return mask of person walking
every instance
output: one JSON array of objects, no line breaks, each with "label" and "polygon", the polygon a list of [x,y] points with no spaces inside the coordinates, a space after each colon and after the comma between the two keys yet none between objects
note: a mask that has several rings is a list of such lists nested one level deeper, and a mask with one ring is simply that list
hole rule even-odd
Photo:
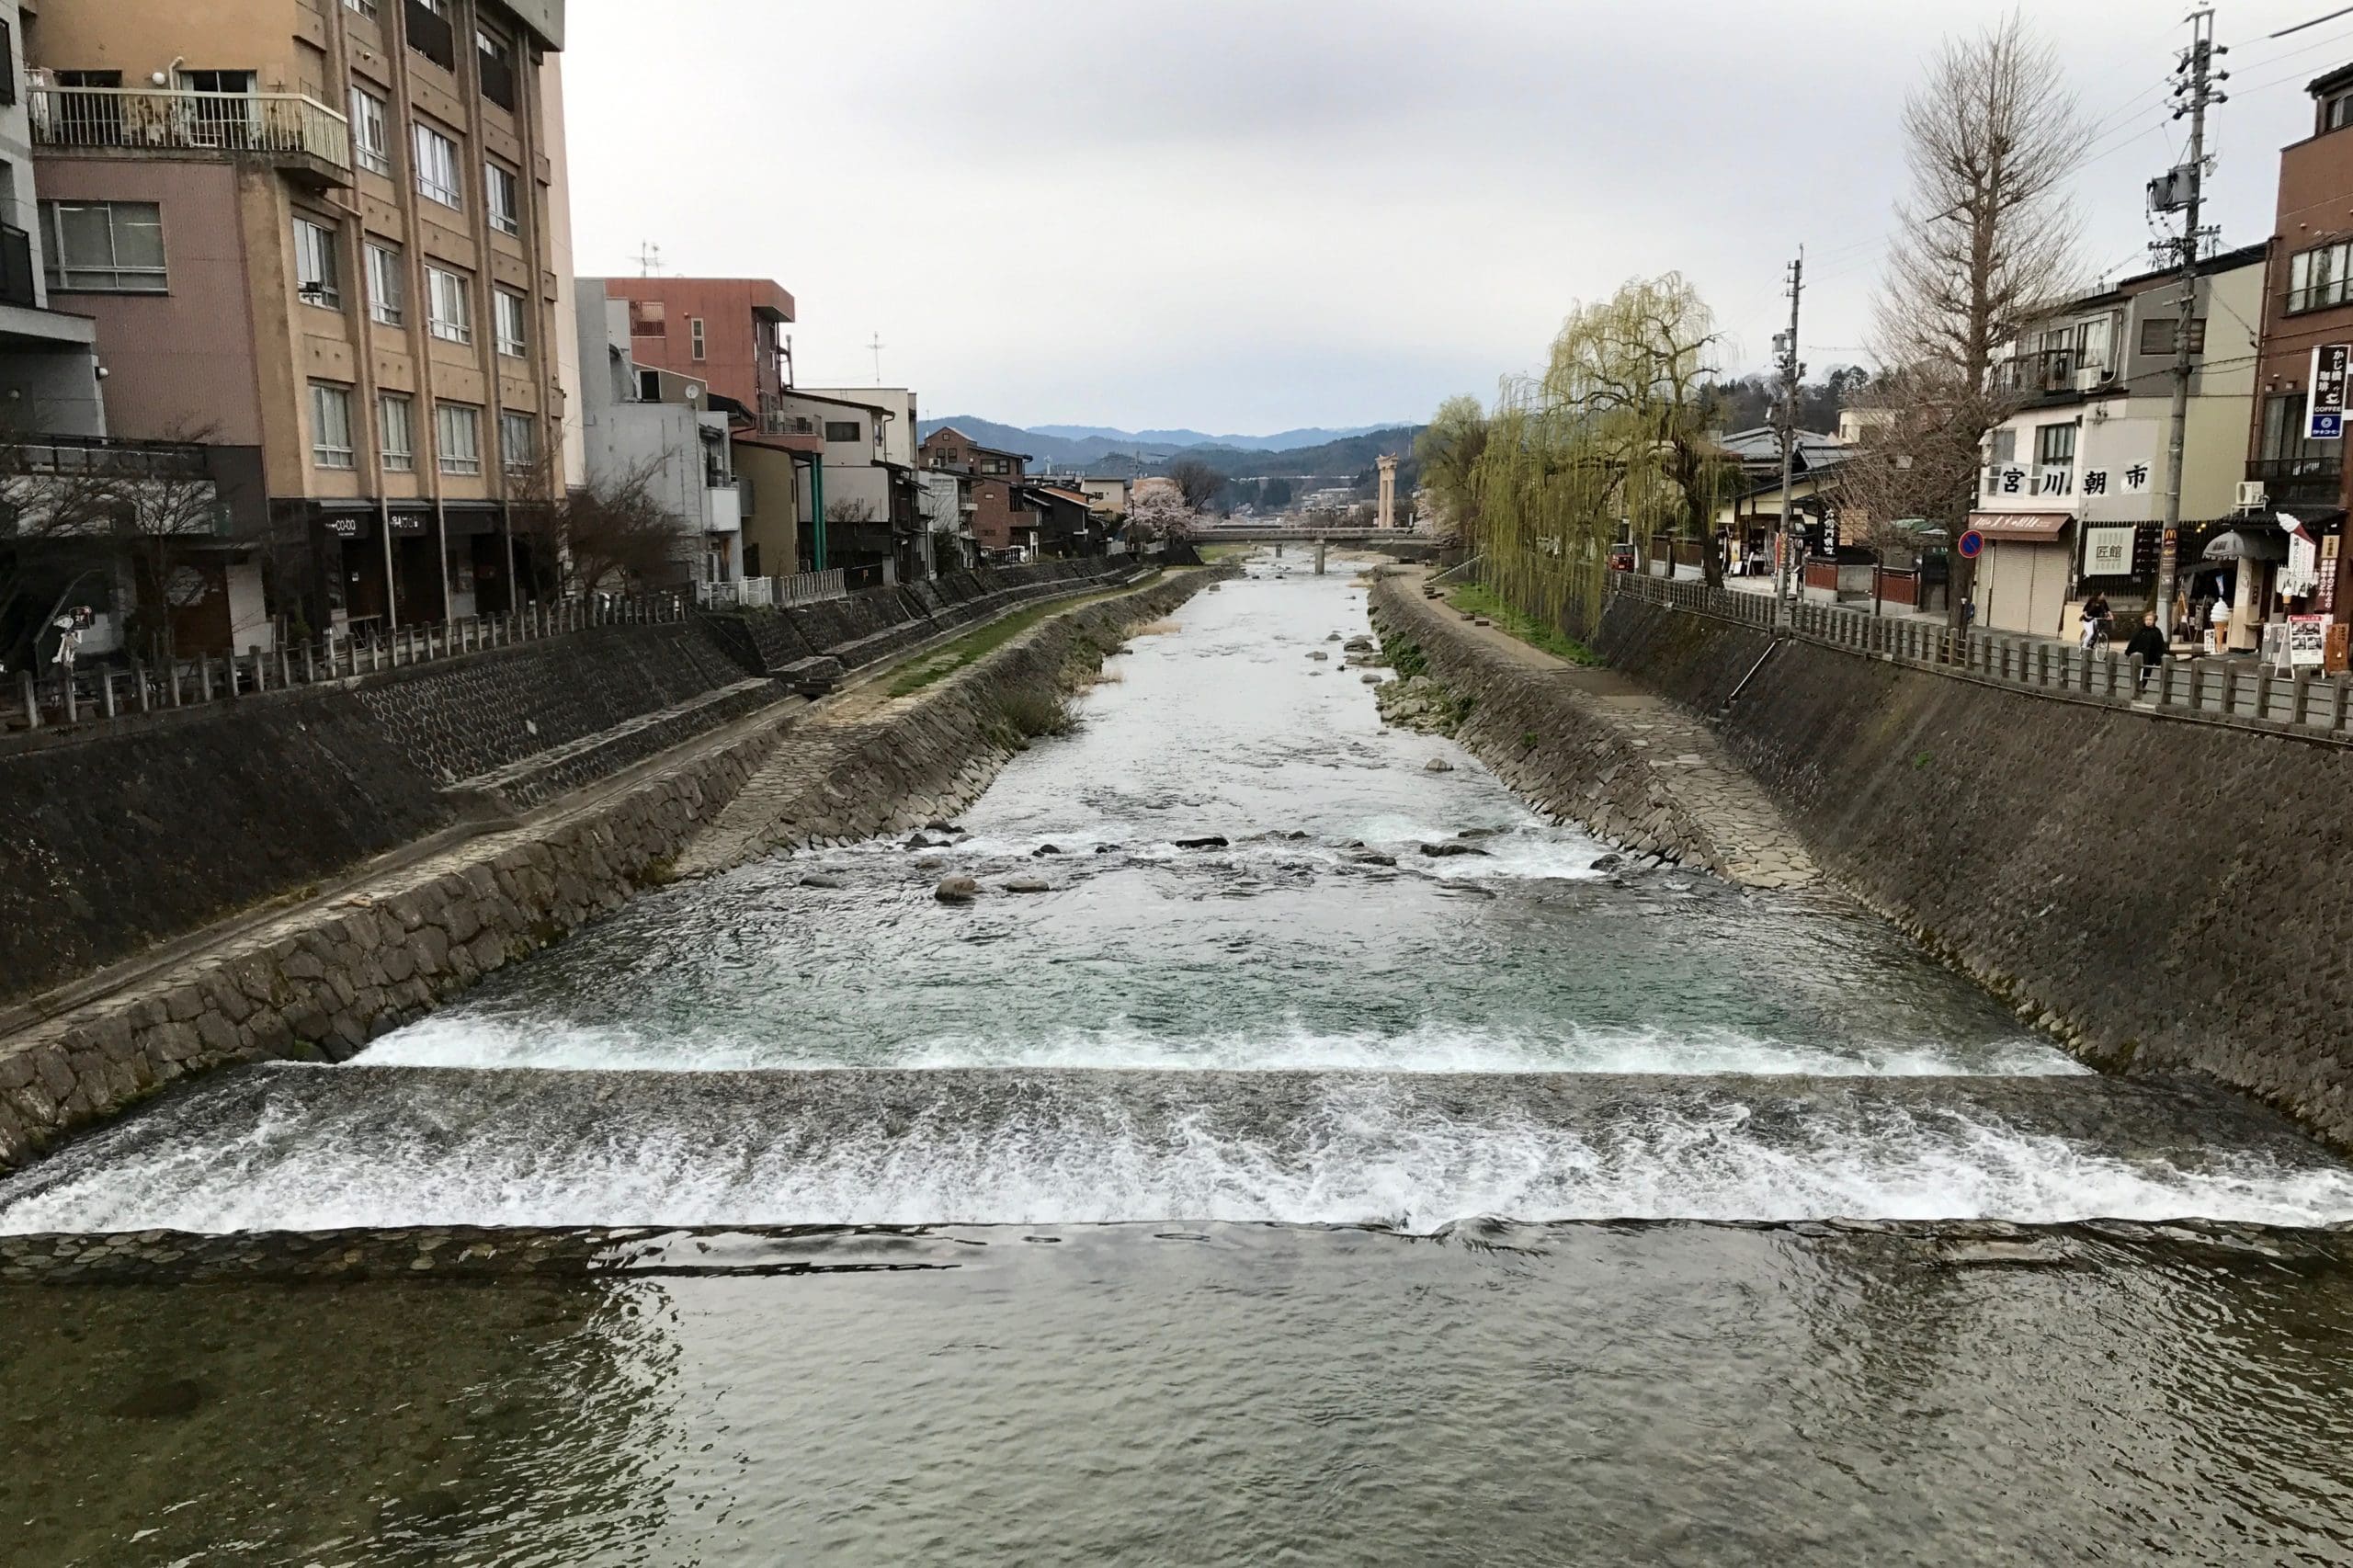
[{"label": "person walking", "polygon": [[2144,618],[2126,645],[2125,652],[2128,657],[2137,661],[2136,678],[2136,694],[2145,691],[2152,676],[2167,653],[2167,639],[2153,618]]}]

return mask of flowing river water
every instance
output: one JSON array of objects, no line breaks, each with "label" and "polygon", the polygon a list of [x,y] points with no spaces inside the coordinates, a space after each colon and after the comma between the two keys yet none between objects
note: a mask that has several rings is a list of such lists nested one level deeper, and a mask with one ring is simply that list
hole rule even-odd
[{"label": "flowing river water", "polygon": [[[1538,819],[1450,742],[1386,730],[1337,640],[1367,629],[1361,584],[1264,564],[1132,640],[1067,736],[1038,744],[933,847],[889,842],[776,859],[650,897],[341,1065],[251,1067],[185,1087],[0,1186],[0,1233],[237,1233],[414,1226],[676,1228],[662,1266],[506,1281],[224,1279],[0,1286],[0,1560],[40,1563],[1500,1562],[2353,1562],[2353,1172],[2271,1118],[2196,1086],[2102,1079],[1835,893],[1748,893],[1676,868],[1610,868],[1586,835]],[[931,898],[950,871],[989,890],[970,908]],[[1972,1219],[2029,1225],[2005,1242],[1937,1228]]]}]

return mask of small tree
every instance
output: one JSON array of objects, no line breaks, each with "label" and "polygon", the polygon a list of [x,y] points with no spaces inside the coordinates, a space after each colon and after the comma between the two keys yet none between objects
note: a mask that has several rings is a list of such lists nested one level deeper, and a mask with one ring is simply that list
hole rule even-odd
[{"label": "small tree", "polygon": [[1228,477],[1199,458],[1178,458],[1171,464],[1167,477],[1176,483],[1186,507],[1191,512],[1199,512],[1210,507],[1228,484]]},{"label": "small tree", "polygon": [[1415,440],[1415,452],[1420,465],[1421,482],[1450,524],[1466,532],[1475,531],[1478,515],[1476,480],[1490,436],[1487,411],[1473,398],[1465,395],[1446,399]]},{"label": "small tree", "polygon": [[657,497],[654,487],[665,465],[653,459],[608,479],[570,491],[551,510],[550,523],[570,567],[573,584],[577,592],[623,591],[664,585],[690,571],[696,541],[688,536],[686,527]]}]

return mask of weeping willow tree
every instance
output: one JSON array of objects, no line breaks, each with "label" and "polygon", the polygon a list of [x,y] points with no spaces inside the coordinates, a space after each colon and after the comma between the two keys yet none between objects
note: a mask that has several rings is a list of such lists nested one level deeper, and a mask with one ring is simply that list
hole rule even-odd
[{"label": "weeping willow tree", "polygon": [[1507,381],[1482,431],[1482,446],[1466,481],[1471,542],[1484,558],[1485,578],[1498,593],[1529,612],[1557,623],[1574,602],[1587,617],[1597,614],[1608,550],[1623,537],[1641,542],[1659,534],[1700,540],[1704,574],[1711,585],[1722,583],[1724,563],[1713,517],[1733,494],[1738,472],[1710,435],[1720,338],[1711,314],[1690,284],[1673,273],[1631,281],[1608,300],[1578,306],[1557,335],[1543,375]]}]

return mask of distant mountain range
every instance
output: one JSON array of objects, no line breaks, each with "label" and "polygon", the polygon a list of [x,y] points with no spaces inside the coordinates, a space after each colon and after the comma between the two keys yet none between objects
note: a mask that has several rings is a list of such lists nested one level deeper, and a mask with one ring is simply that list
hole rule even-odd
[{"label": "distant mountain range", "polygon": [[1021,428],[968,415],[920,421],[919,437],[949,425],[980,444],[1027,454],[1043,466],[1097,470],[1106,476],[1163,471],[1176,455],[1197,455],[1228,475],[1354,473],[1383,450],[1408,454],[1419,426],[1363,426],[1342,429],[1302,428],[1264,437],[1211,437],[1191,430],[1124,431],[1100,426],[1058,426]]}]

